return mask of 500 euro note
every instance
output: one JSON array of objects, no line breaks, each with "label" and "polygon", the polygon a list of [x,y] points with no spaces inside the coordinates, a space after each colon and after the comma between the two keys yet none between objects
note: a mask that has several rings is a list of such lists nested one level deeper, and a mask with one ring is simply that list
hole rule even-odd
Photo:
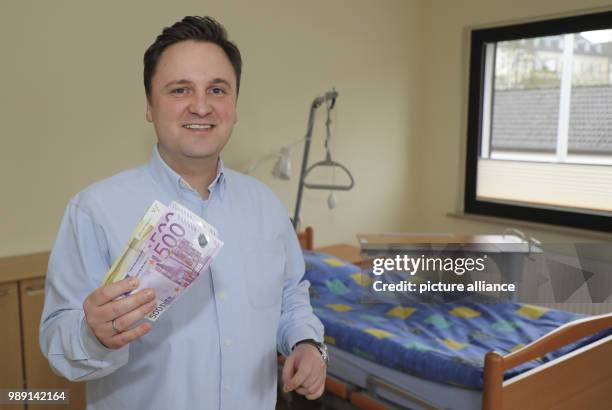
[{"label": "500 euro note", "polygon": [[[185,289],[209,267],[224,244],[219,240],[217,230],[201,218],[176,202],[172,202],[167,208],[157,207],[154,211],[155,202],[142,220],[143,226],[134,231],[142,233],[132,236],[137,245],[133,252],[129,251],[123,263],[118,264],[126,269],[123,276],[118,270],[114,281],[130,276],[139,278],[139,286],[132,293],[145,288],[155,289],[157,308],[146,317],[155,322],[160,316],[180,294]],[[155,214],[157,214],[157,221],[151,225]]]}]

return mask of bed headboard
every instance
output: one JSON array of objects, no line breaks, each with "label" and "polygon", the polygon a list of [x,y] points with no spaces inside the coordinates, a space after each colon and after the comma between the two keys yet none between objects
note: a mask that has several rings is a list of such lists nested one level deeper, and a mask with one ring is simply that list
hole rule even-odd
[{"label": "bed headboard", "polygon": [[311,227],[307,227],[304,231],[300,232],[297,233],[298,239],[302,248],[302,249],[309,250],[313,250],[313,244],[314,240],[313,235],[313,228]]}]

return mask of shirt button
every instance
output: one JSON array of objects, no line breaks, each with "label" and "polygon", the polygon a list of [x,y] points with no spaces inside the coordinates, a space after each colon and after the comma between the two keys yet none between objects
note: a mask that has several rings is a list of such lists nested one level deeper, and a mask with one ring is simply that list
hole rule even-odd
[{"label": "shirt button", "polygon": [[229,392],[230,390],[230,386],[226,384],[225,383],[224,387],[223,387],[226,392]]},{"label": "shirt button", "polygon": [[224,341],[225,346],[229,347],[229,345],[230,347],[232,343],[231,339],[225,339],[225,343]]},{"label": "shirt button", "polygon": [[222,291],[220,292],[219,292],[218,296],[220,300],[224,300],[226,296],[225,294],[226,293]]}]

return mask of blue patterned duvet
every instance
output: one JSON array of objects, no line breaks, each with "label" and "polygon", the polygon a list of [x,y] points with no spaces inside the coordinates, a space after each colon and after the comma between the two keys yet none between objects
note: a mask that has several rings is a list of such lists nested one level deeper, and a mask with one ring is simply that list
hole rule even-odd
[{"label": "blue patterned duvet", "polygon": [[[484,355],[491,350],[504,354],[520,348],[563,324],[585,316],[535,306],[510,302],[484,303],[457,300],[444,303],[423,303],[417,299],[388,300],[383,298],[372,301],[371,283],[372,277],[355,266],[328,255],[305,250],[306,272],[305,278],[311,282],[311,302],[315,313],[325,325],[325,341],[338,348],[390,368],[435,381],[481,390],[483,383]],[[505,377],[509,378],[588,343],[591,338],[559,350],[536,361],[526,363],[506,373]],[[363,303],[365,299],[372,303]]]}]

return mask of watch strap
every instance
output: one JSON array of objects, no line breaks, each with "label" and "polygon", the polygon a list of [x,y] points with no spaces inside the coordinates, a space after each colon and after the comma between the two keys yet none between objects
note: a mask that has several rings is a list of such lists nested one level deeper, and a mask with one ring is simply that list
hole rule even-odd
[{"label": "watch strap", "polygon": [[324,343],[317,342],[316,340],[312,339],[306,339],[299,341],[293,346],[292,351],[300,344],[307,343],[305,344],[310,344],[312,345],[318,350],[326,364],[330,363],[329,362],[329,357],[328,353],[327,348]]}]

